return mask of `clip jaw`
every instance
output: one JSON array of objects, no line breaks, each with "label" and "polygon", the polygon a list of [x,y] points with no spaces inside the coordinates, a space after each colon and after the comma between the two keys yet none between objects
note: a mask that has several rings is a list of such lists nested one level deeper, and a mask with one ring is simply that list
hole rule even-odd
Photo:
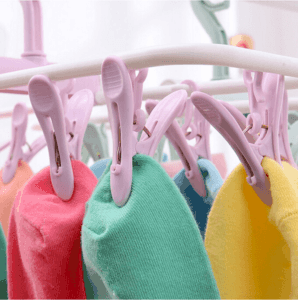
[{"label": "clip jaw", "polygon": [[[177,147],[180,151],[180,154],[186,165],[186,173],[190,180],[199,178],[194,186],[201,184],[200,188],[200,192],[205,191],[205,187],[194,156],[178,124],[174,119],[182,114],[184,110],[187,97],[187,93],[183,90],[177,91],[168,96],[160,102],[152,100],[146,101],[146,108],[151,112],[156,105],[158,105],[150,115],[145,125],[142,116],[145,113],[141,111],[141,93],[132,82],[136,83],[135,73],[128,71],[123,61],[117,57],[109,57],[103,62],[102,69],[102,83],[103,89],[107,102],[113,138],[113,158],[111,168],[110,180],[111,184],[111,191],[114,202],[119,206],[123,206],[127,201],[131,190],[132,180],[132,157],[138,152],[153,157],[157,147],[163,135],[167,132],[175,144],[177,138],[175,134],[180,133],[181,137],[177,141]],[[139,74],[141,77],[138,81],[141,85],[147,75],[147,71],[141,70]],[[139,143],[134,132],[139,129],[145,129],[141,137]],[[174,135],[171,135],[171,128],[173,127]],[[179,145],[181,140],[184,145]]]},{"label": "clip jaw", "polygon": [[161,101],[151,100],[146,100],[146,109],[148,113],[150,112],[149,118],[146,123],[146,127],[151,134],[149,138],[145,132],[143,132],[139,141],[136,146],[136,151],[139,153],[145,154],[153,157],[160,141],[162,137],[171,125],[177,116],[181,116],[185,108],[185,102],[188,94],[184,90],[180,90],[170,94]]},{"label": "clip jaw", "polygon": [[25,153],[23,155],[23,160],[28,163],[29,163],[34,156],[42,149],[46,146],[46,141],[44,136],[41,136],[30,145],[29,150]]},{"label": "clip jaw", "polygon": [[68,147],[71,157],[77,160],[81,160],[81,152],[84,136],[91,114],[94,103],[94,95],[90,90],[87,89],[76,92],[67,103],[67,111],[65,115],[66,125],[66,134],[71,136],[68,142]]},{"label": "clip jaw", "polygon": [[[146,111],[150,114],[146,126],[149,123],[148,127],[151,128],[152,135],[150,138],[146,138],[146,136],[142,136],[140,141],[137,146],[137,150],[149,155],[153,156],[161,136],[164,134],[169,140],[177,152],[185,168],[185,174],[196,192],[204,198],[206,195],[206,190],[202,175],[197,164],[197,159],[193,151],[188,144],[182,131],[178,123],[174,117],[181,116],[184,110],[187,97],[187,94],[183,89],[172,93],[160,102],[156,100],[146,100]],[[159,119],[160,123],[157,123]]]},{"label": "clip jaw", "polygon": [[212,97],[206,94],[199,92],[193,92],[191,98],[193,103],[201,113],[220,134],[224,137],[234,150],[245,169],[248,176],[247,179],[248,183],[253,186],[263,202],[268,205],[272,205],[272,199],[268,184],[269,184],[268,180],[260,164],[260,159],[257,158],[255,153],[246,139],[238,124],[228,110],[216,100]]},{"label": "clip jaw", "polygon": [[110,170],[111,191],[114,202],[119,206],[125,205],[130,194],[132,182],[132,156],[136,154],[134,147],[136,142],[136,138],[133,133],[134,98],[131,80],[129,73],[124,63],[120,58],[112,56],[105,59],[102,65],[102,85],[109,109],[110,121],[113,139],[113,153],[112,164]]},{"label": "clip jaw", "polygon": [[[226,108],[221,104],[210,96],[202,93],[196,92],[191,95],[192,101],[202,114],[225,138],[233,148],[237,154],[245,169],[248,176],[247,181],[254,189],[264,203],[270,206],[272,204],[272,200],[269,181],[264,172],[261,163],[265,156],[275,160],[280,164],[282,156],[286,160],[293,166],[295,165],[288,143],[288,134],[284,124],[287,124],[287,96],[284,87],[284,77],[280,75],[268,73],[262,74],[258,72],[255,76],[254,81],[251,79],[249,71],[244,71],[244,81],[248,88],[251,114],[247,117],[246,122],[247,127],[243,132],[241,128]],[[255,143],[251,143],[245,138],[244,131],[246,131],[258,137]]]},{"label": "clip jaw", "polygon": [[[280,133],[279,137],[280,141],[279,142],[280,146],[280,150],[282,158],[287,160],[287,162],[297,169],[298,168],[293,154],[295,152],[292,152],[289,139],[289,133],[287,124],[288,120],[288,95],[286,90],[284,90],[284,102],[281,114],[280,129]],[[284,76],[283,79],[281,80],[284,80]]]},{"label": "clip jaw", "polygon": [[287,120],[288,104],[287,93],[284,84],[284,76],[270,73],[266,73],[262,76],[257,72],[253,86],[256,97],[252,97],[251,105],[251,113],[247,118],[247,128],[250,128],[248,132],[256,135],[259,131],[259,136],[256,141],[256,142],[250,146],[255,149],[256,155],[258,154],[263,157],[267,156],[272,158],[282,166],[281,159],[285,160],[294,167],[297,167],[292,156],[290,148],[287,127]]},{"label": "clip jaw", "polygon": [[23,152],[22,148],[26,143],[26,139],[25,135],[27,126],[28,116],[28,109],[24,103],[19,103],[15,105],[12,116],[12,139],[10,143],[10,150],[8,160],[7,160],[3,169],[2,176],[3,183],[7,184],[12,180],[15,174],[19,161],[23,159]]},{"label": "clip jaw", "polygon": [[7,160],[3,169],[2,176],[3,183],[7,184],[14,178],[18,165],[18,161],[22,160],[29,163],[34,156],[43,148],[46,146],[46,142],[44,136],[42,136],[35,141],[29,148],[28,152],[24,152],[22,148],[26,143],[26,133],[28,117],[28,109],[24,103],[19,103],[15,105],[12,116],[12,137],[11,142],[5,144],[2,148],[3,149],[10,145],[10,150],[8,160]]},{"label": "clip jaw", "polygon": [[[200,113],[193,105],[190,98],[186,101],[185,117],[185,121],[183,125],[182,124],[182,129],[185,135],[187,140],[191,140],[196,137],[196,143],[194,147],[191,147],[193,150],[196,157],[197,158],[201,157],[212,161],[212,158],[210,148],[210,124]],[[190,80],[185,80],[180,83],[183,84],[187,84],[190,88],[192,92],[199,91],[199,87],[194,81]],[[190,132],[187,131],[189,127],[192,128]],[[194,117],[194,123],[191,122]]]},{"label": "clip jaw", "polygon": [[43,75],[36,75],[30,81],[28,87],[29,95],[32,106],[42,129],[47,143],[50,159],[50,174],[53,187],[57,195],[64,200],[69,200],[72,196],[74,188],[74,179],[65,132],[66,132],[62,102],[57,88],[53,82],[47,77]]},{"label": "clip jaw", "polygon": [[145,111],[141,110],[142,98],[143,88],[143,84],[148,74],[148,68],[147,68],[139,70],[137,77],[135,71],[136,70],[129,70],[129,72],[132,84],[134,96],[134,111],[133,130],[136,132],[142,131],[144,127],[146,122],[146,116]]},{"label": "clip jaw", "polygon": [[210,160],[208,161],[212,161],[212,158],[210,148],[210,124],[201,114],[197,109],[195,109],[194,114],[194,123],[196,124],[197,132],[196,141],[196,145],[194,146],[195,152],[197,157],[201,157]]}]

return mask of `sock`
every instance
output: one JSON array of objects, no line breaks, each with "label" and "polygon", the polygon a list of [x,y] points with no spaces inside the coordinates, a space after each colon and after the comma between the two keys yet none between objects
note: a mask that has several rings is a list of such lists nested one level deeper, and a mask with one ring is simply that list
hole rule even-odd
[{"label": "sock", "polygon": [[297,268],[291,279],[291,264],[297,260],[297,221],[292,218],[297,215],[298,175],[298,170],[289,167],[288,163],[283,163],[284,169],[273,160],[265,157],[262,162],[263,168],[269,179],[273,202],[272,207],[265,205],[247,182],[245,169],[241,164],[236,167],[221,188],[214,202],[208,217],[205,240],[205,245],[219,289],[221,297],[225,299],[288,299],[294,295],[297,299]]},{"label": "sock", "polygon": [[173,178],[183,167],[183,165],[181,161],[180,160],[176,160],[174,161],[169,161],[161,164],[164,169],[167,173],[170,178]]},{"label": "sock", "polygon": [[7,288],[7,277],[6,258],[6,241],[3,230],[1,224],[0,225],[0,299],[8,299]]},{"label": "sock", "polygon": [[86,165],[79,161],[72,161],[72,165],[74,177],[74,193],[69,201],[64,201],[55,194],[51,182],[49,166],[44,169],[29,180],[25,186],[18,193],[11,213],[8,241],[8,291],[10,299],[86,299],[81,256],[82,256],[80,240],[82,223],[85,210],[85,204],[91,195],[97,183],[97,179]]},{"label": "sock", "polygon": [[281,233],[287,244],[290,250],[291,272],[291,279],[288,280],[291,282],[291,293],[288,298],[294,299],[298,299],[298,223],[298,203],[297,199],[298,185],[298,171],[296,169],[286,162],[282,162],[284,170],[283,178],[280,176],[282,167],[277,163],[272,164],[266,160],[262,165],[266,173],[270,174],[269,178],[271,185],[278,188],[272,189],[274,201],[268,217],[270,222],[276,226]]},{"label": "sock", "polygon": [[98,180],[101,177],[105,170],[107,166],[111,160],[112,159],[109,158],[105,159],[101,159],[99,160],[90,167],[91,170]]},{"label": "sock", "polygon": [[212,161],[213,163],[216,167],[220,174],[223,180],[224,179],[225,181],[227,174],[227,165],[225,157],[223,153],[215,153],[217,154],[212,154]]},{"label": "sock", "polygon": [[0,186],[0,221],[2,225],[3,230],[6,237],[8,236],[9,219],[11,211],[17,192],[28,180],[33,174],[33,173],[29,165],[25,161],[20,161],[14,177],[10,183],[4,184],[2,180],[2,171],[0,171],[0,179],[1,177]]},{"label": "sock", "polygon": [[113,201],[110,188],[110,163],[101,178],[91,198],[86,205],[86,211],[82,228],[82,245],[83,255],[86,265],[100,276],[111,296],[126,299],[219,299],[219,295],[207,254],[197,225],[187,204],[179,190],[160,165],[153,158],[140,154],[133,156],[133,178],[131,194],[125,206],[119,208]]},{"label": "sock", "polygon": [[179,173],[174,176],[173,180],[186,200],[191,209],[191,210],[198,225],[203,239],[204,239],[207,220],[208,215],[214,200],[217,194],[223,183],[223,181],[220,174],[216,168],[213,163],[208,160],[204,159],[198,159],[198,167],[201,171],[204,181],[206,189],[206,197],[201,197],[193,188],[189,181],[185,175],[185,169],[182,169]]}]

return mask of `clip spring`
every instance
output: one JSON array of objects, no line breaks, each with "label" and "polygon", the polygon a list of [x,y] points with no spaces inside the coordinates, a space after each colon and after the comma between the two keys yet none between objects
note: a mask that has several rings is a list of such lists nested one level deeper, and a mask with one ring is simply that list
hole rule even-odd
[{"label": "clip spring", "polygon": [[[251,124],[247,126],[243,131],[244,134],[247,133],[251,128],[252,130],[253,124],[252,126]],[[266,125],[262,125],[261,128],[266,129],[268,129],[268,126]],[[258,135],[260,135],[259,132]]]},{"label": "clip spring", "polygon": [[[118,161],[116,162],[120,163],[121,161],[121,127],[119,127],[118,130],[119,139],[117,153],[117,159]],[[149,130],[148,130],[146,126],[144,126],[143,131],[148,135],[149,139],[152,135]],[[134,120],[133,125],[136,125],[136,123]]]},{"label": "clip spring", "polygon": [[57,169],[56,168],[56,173],[58,173],[58,171],[61,166],[61,160],[59,152],[58,145],[56,137],[55,132],[53,132],[54,141],[55,147],[54,145],[55,149],[55,157]]},{"label": "clip spring", "polygon": [[[28,146],[30,153],[32,150],[32,149],[29,143],[27,141],[26,144]],[[10,159],[11,161],[13,158],[13,154],[11,154]]]}]

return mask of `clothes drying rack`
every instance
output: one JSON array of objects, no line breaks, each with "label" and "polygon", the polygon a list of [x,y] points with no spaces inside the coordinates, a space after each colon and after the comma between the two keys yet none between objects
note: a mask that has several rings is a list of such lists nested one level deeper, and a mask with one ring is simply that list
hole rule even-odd
[{"label": "clothes drying rack", "polygon": [[[273,54],[265,52],[245,49],[227,45],[203,44],[176,46],[166,47],[159,47],[139,50],[117,55],[123,60],[129,69],[139,69],[153,67],[172,65],[216,65],[232,67],[263,72],[276,73],[287,76],[285,82],[285,87],[289,90],[298,88],[298,58]],[[43,74],[48,76],[51,80],[56,81],[95,75],[101,75],[101,68],[104,58],[85,61],[81,61],[74,63],[63,63],[22,70],[14,72],[6,73],[0,75],[0,88],[3,92],[9,88],[27,85],[30,79],[35,75]],[[241,93],[248,91],[242,79],[237,80],[224,80],[199,83],[200,91],[212,95]],[[185,89],[189,94],[192,92],[187,85],[181,84],[175,85],[168,85],[145,89],[143,93],[143,100],[152,99],[161,99],[174,91],[181,89]],[[102,91],[96,93],[96,101],[95,105],[105,105],[105,100]],[[240,106],[244,110],[248,110],[248,100],[247,105],[243,105],[243,102],[232,101],[231,104]],[[292,102],[292,110],[297,101],[294,99]]]}]

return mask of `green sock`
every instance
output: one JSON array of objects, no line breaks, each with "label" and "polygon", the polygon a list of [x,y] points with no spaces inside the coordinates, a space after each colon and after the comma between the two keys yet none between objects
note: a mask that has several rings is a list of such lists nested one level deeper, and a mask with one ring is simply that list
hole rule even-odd
[{"label": "green sock", "polygon": [[114,297],[125,299],[220,299],[219,294],[215,280],[199,229],[189,207],[175,184],[160,165],[155,160],[148,156],[138,154],[133,157],[133,178],[131,194],[126,205],[119,208],[113,201],[110,188],[110,162],[86,206],[86,210],[82,228],[82,246],[83,256],[87,267],[97,272]]},{"label": "green sock", "polygon": [[8,299],[7,288],[7,269],[6,262],[7,258],[6,253],[6,240],[2,227],[1,222],[0,225],[0,299]]}]

